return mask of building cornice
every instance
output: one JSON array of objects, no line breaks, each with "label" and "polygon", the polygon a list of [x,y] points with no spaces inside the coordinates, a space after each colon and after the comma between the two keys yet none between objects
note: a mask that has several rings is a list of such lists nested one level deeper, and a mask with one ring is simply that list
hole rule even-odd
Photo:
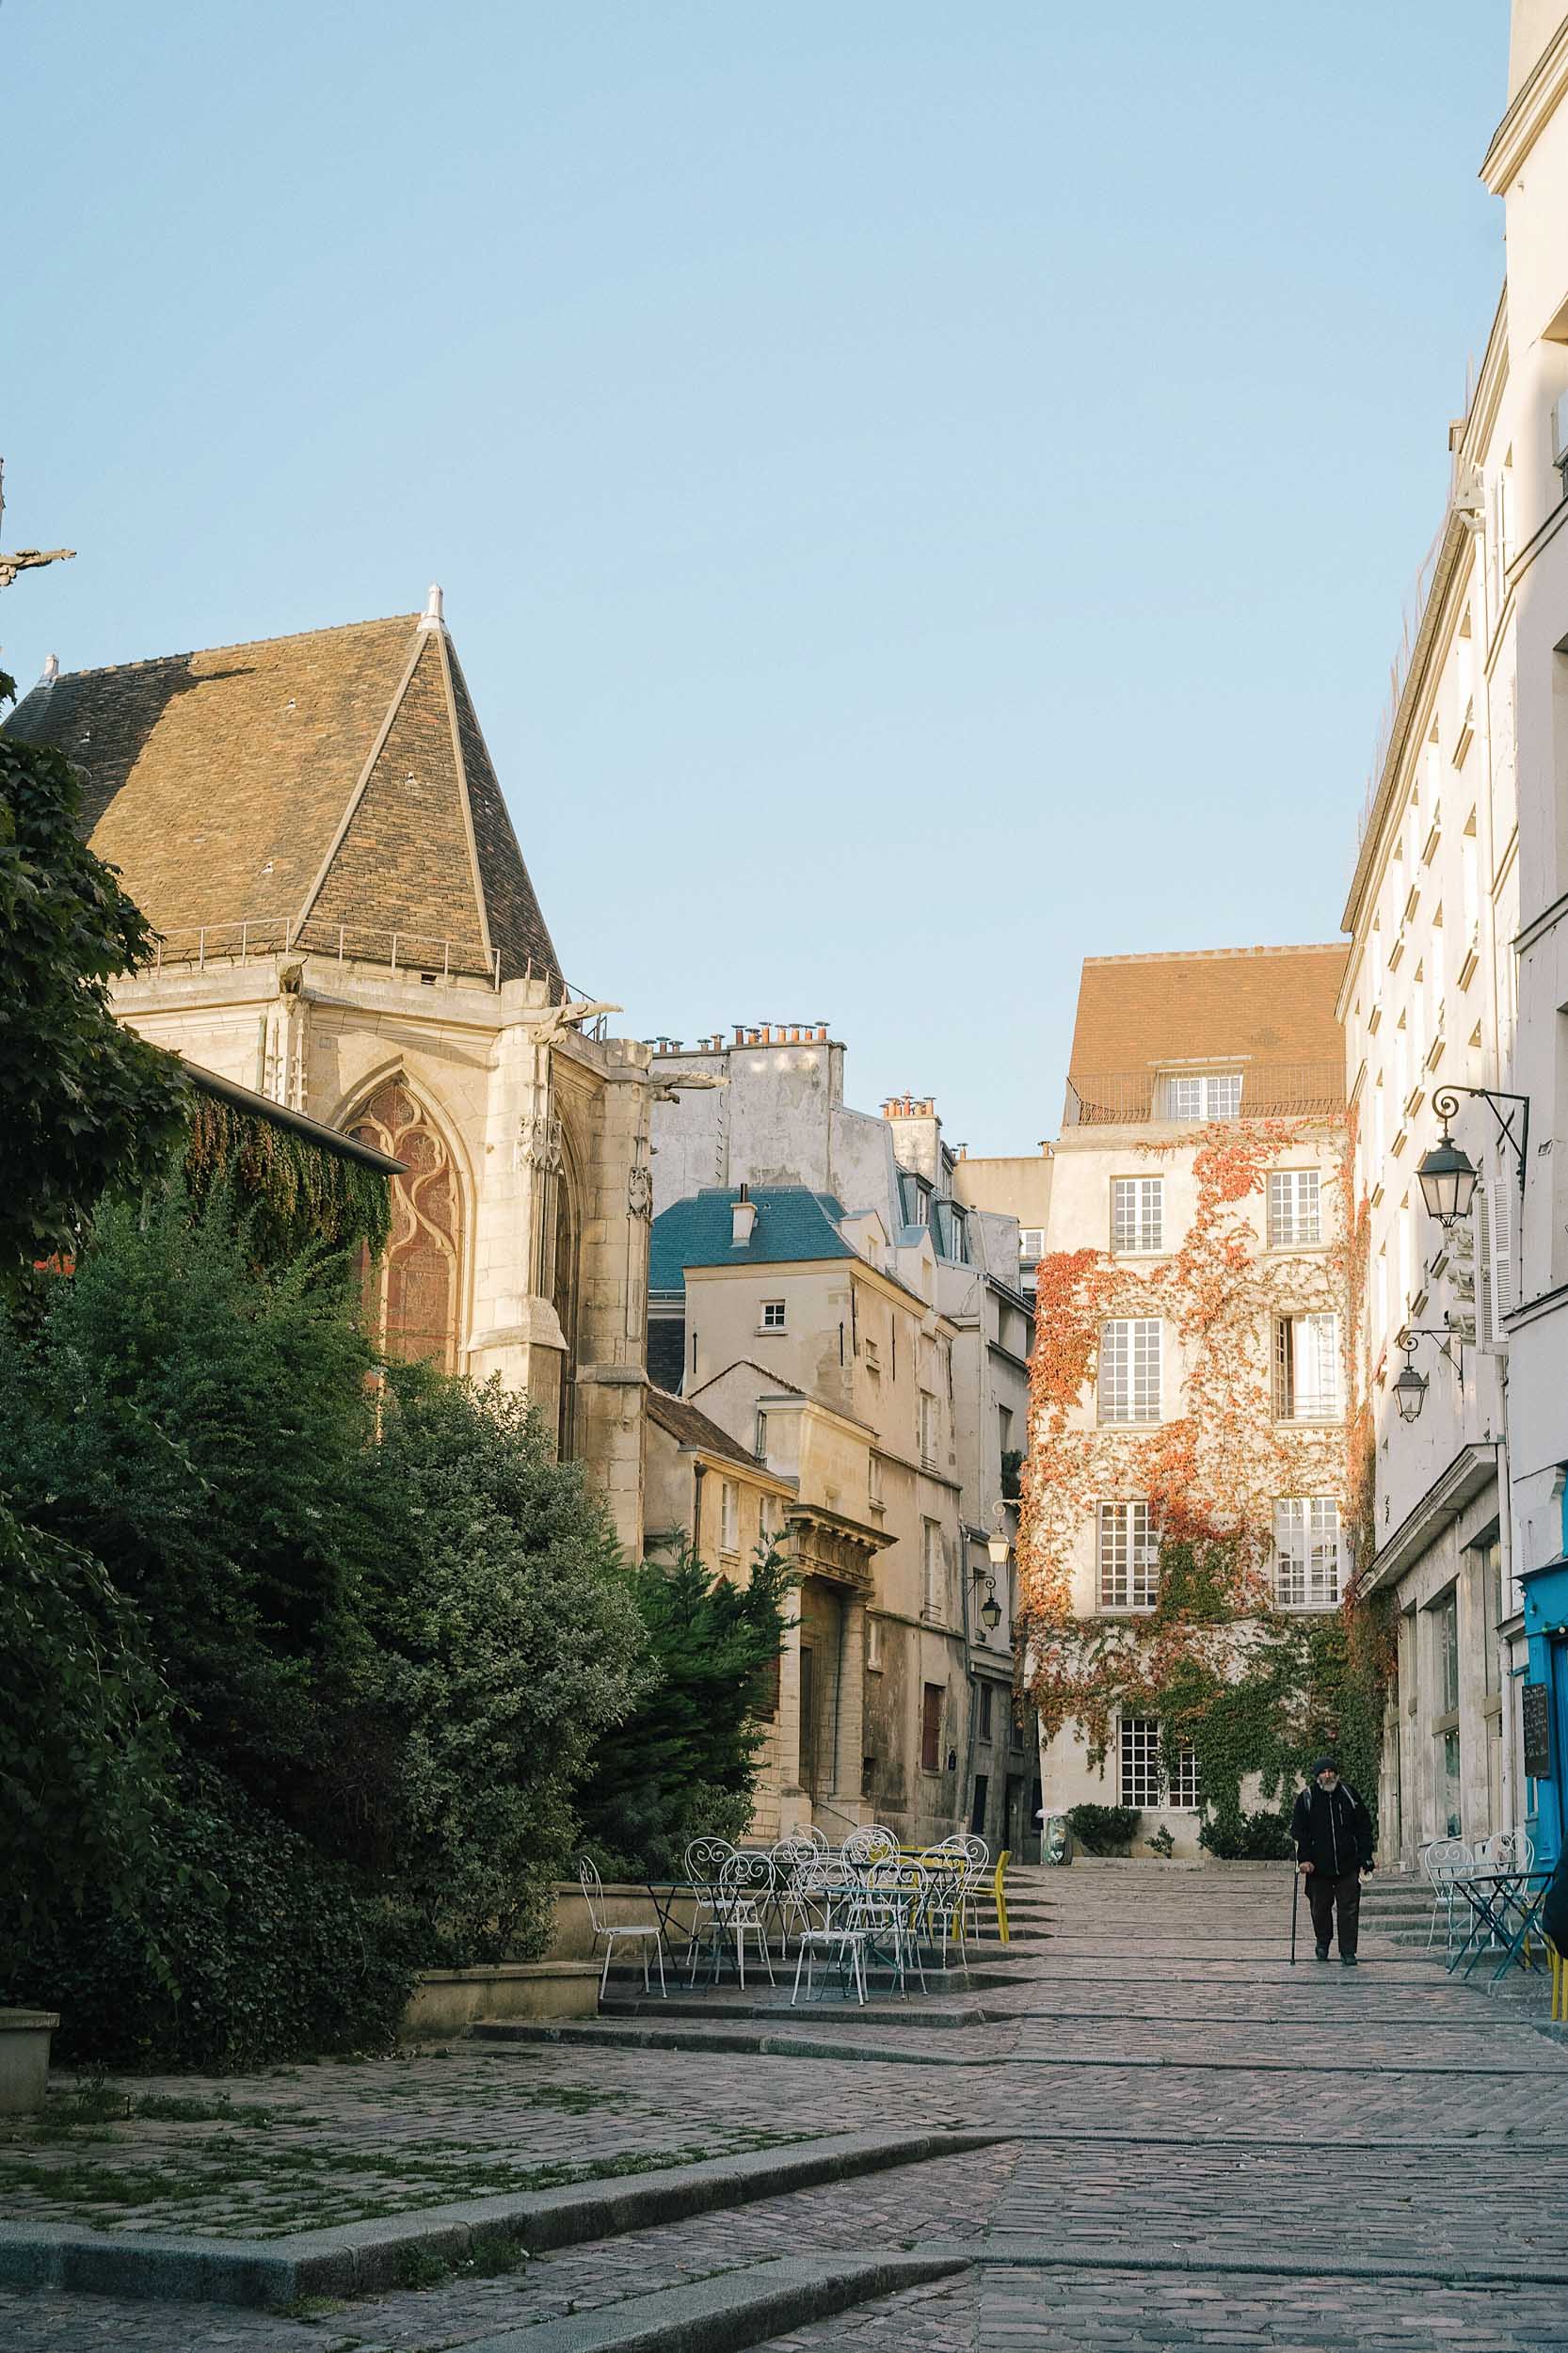
[{"label": "building cornice", "polygon": [[1463,517],[1450,505],[1419,627],[1397,708],[1387,747],[1341,921],[1341,929],[1353,936],[1376,863],[1384,824],[1393,800],[1416,713],[1428,689],[1428,669],[1433,643],[1472,536]]},{"label": "building cornice", "polygon": [[1568,19],[1566,15],[1537,64],[1508,108],[1483,158],[1479,176],[1493,195],[1503,196],[1568,90]]},{"label": "building cornice", "polygon": [[1481,1440],[1464,1446],[1375,1556],[1358,1590],[1361,1599],[1399,1578],[1462,1513],[1468,1503],[1499,1475],[1500,1441]]}]

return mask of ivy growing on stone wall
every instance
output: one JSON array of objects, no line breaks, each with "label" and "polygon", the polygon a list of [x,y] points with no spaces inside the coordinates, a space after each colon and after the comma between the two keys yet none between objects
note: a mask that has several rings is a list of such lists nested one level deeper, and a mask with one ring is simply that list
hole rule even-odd
[{"label": "ivy growing on stone wall", "polygon": [[227,1180],[235,1202],[244,1203],[253,1253],[263,1264],[283,1264],[313,1246],[341,1249],[366,1244],[374,1257],[386,1246],[391,1222],[391,1187],[388,1177],[358,1161],[317,1145],[309,1137],[207,1096],[196,1096],[182,1159],[185,1186],[200,1211],[219,1181]]}]

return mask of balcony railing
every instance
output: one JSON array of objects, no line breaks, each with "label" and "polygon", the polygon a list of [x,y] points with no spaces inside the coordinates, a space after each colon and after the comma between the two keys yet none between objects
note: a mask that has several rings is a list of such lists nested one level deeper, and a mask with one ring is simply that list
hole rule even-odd
[{"label": "balcony railing", "polygon": [[1240,1075],[1240,1090],[1212,1083],[1208,1073],[1149,1069],[1096,1074],[1075,1073],[1067,1081],[1064,1127],[1169,1124],[1201,1128],[1218,1117],[1331,1116],[1346,1107],[1346,1084],[1343,1064],[1248,1065],[1223,1075],[1232,1080]]}]

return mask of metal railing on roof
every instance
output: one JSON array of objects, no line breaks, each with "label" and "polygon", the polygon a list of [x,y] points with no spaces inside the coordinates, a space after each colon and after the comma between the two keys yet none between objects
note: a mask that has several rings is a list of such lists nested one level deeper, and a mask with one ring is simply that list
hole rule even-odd
[{"label": "metal railing on roof", "polygon": [[1273,1065],[1248,1064],[1222,1075],[1240,1079],[1240,1091],[1206,1091],[1207,1074],[1153,1068],[1105,1074],[1074,1074],[1067,1082],[1064,1127],[1164,1124],[1201,1127],[1217,1117],[1325,1116],[1343,1111],[1347,1098],[1344,1068],[1340,1064]]},{"label": "metal railing on roof", "polygon": [[328,922],[310,918],[297,929],[290,917],[255,916],[220,922],[170,927],[156,941],[153,969],[169,965],[190,965],[199,969],[273,957],[297,950],[345,963],[368,963],[397,971],[450,981],[478,980],[494,990],[501,987],[500,950],[486,951],[481,942],[422,935],[405,930]]}]

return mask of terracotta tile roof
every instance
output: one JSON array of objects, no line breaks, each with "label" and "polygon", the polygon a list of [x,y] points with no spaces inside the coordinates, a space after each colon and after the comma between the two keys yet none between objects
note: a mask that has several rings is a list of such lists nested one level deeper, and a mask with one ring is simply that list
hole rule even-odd
[{"label": "terracotta tile roof", "polygon": [[650,1419],[677,1440],[680,1445],[716,1454],[744,1465],[755,1475],[769,1479],[765,1465],[696,1406],[656,1386],[650,1386],[647,1394],[647,1411]]},{"label": "terracotta tile roof", "polygon": [[1334,1009],[1349,950],[1343,943],[1088,958],[1083,962],[1070,1067],[1072,1077],[1138,1072],[1159,1064],[1244,1058],[1278,1067],[1343,1064],[1343,1036]]},{"label": "terracotta tile roof", "polygon": [[393,931],[422,944],[399,951],[411,963],[436,942],[450,942],[454,968],[485,971],[498,948],[503,979],[543,969],[559,982],[559,967],[460,674],[444,633],[403,616],[60,677],[25,696],[8,725],[21,739],[57,745],[87,776],[86,822],[92,847],[120,869],[126,888],[166,940],[166,961],[194,956],[198,931],[245,923],[264,947],[287,938],[335,951],[341,924],[348,951],[384,961]]}]

